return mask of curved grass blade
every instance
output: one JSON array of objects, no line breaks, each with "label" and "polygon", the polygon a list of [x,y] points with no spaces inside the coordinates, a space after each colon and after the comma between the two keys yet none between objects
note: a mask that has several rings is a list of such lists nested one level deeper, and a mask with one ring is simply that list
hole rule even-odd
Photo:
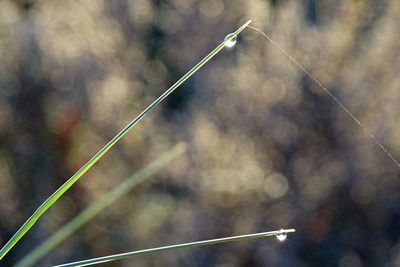
[{"label": "curved grass blade", "polygon": [[136,256],[141,255],[175,249],[182,248],[190,248],[230,242],[241,241],[260,238],[272,236],[276,236],[283,233],[290,233],[295,232],[295,229],[283,229],[275,231],[265,232],[243,235],[222,238],[207,240],[185,243],[173,245],[154,248],[136,251],[118,254],[96,258],[85,260],[68,263],[54,266],[55,267],[65,267],[82,266],[86,266],[98,264],[112,261],[124,259],[128,257]]},{"label": "curved grass blade", "polygon": [[163,154],[154,161],[127,179],[114,189],[103,196],[75,217],[44,242],[37,247],[19,261],[14,267],[27,267],[32,266],[41,258],[53,249],[72,234],[105,208],[109,206],[137,185],[160,170],[173,160],[182,154],[185,150],[185,146],[183,143],[179,143],[171,149]]},{"label": "curved grass blade", "polygon": [[212,58],[225,47],[228,42],[229,42],[237,35],[249,25],[252,22],[249,20],[238,29],[234,33],[230,38],[227,38],[205,57],[199,62],[176,82],[159,97],[155,100],[134,119],[102,148],[79,170],[70,178],[46,200],[20,228],[2,248],[0,251],[0,261],[11,249],[26,233],[47,210],[85,173],[116,143],[135,125],[150,111],[160,103],[170,94],[184,82],[195,73]]}]

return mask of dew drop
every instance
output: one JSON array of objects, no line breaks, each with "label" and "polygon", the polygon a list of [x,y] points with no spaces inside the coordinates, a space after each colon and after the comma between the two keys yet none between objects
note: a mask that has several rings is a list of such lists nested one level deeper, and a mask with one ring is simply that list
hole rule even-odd
[{"label": "dew drop", "polygon": [[229,48],[234,46],[236,44],[237,40],[237,38],[235,34],[233,33],[231,33],[227,35],[224,40],[226,41],[225,46]]},{"label": "dew drop", "polygon": [[276,234],[276,238],[280,241],[282,242],[286,240],[287,236],[287,233],[282,229]]}]

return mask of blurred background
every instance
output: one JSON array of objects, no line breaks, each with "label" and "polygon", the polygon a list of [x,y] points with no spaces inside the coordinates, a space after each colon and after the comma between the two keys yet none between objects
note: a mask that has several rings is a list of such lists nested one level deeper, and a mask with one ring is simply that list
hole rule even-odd
[{"label": "blurred background", "polygon": [[[10,267],[86,207],[179,142],[187,143],[187,152],[97,216],[40,261],[37,267],[134,250],[190,241],[285,228],[297,228],[283,244],[272,238],[203,248],[180,250],[110,263],[103,266],[336,266],[344,267],[375,266],[400,266],[400,169],[342,109],[303,72],[266,39],[252,29],[245,29],[235,47],[222,51],[136,126],[46,213],[0,264]],[[353,112],[396,158],[400,158],[400,52],[400,2],[396,0],[321,1],[313,0],[197,0],[33,1],[0,1],[0,245],[4,244],[43,201],[143,109],[247,19],[267,33],[301,63]]]}]

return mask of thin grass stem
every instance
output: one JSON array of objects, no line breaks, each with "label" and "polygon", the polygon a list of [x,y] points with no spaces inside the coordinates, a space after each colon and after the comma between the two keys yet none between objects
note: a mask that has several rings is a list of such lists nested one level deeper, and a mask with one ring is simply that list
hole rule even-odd
[{"label": "thin grass stem", "polygon": [[124,259],[129,257],[147,254],[182,248],[191,248],[210,245],[231,242],[248,240],[266,237],[275,236],[284,233],[290,233],[295,232],[295,229],[280,229],[282,230],[249,234],[222,238],[207,240],[185,243],[173,245],[154,248],[141,250],[118,254],[107,256],[90,259],[68,263],[54,266],[55,267],[63,267],[84,266],[88,266],[107,262]]},{"label": "thin grass stem", "polygon": [[195,73],[204,65],[226,46],[226,44],[230,41],[250,24],[252,22],[249,20],[234,32],[235,35],[227,38],[205,57],[199,62],[176,82],[160,96],[155,100],[134,119],[102,148],[80,169],[47,199],[27,220],[11,238],[0,250],[0,261],[11,249],[29,230],[44,213],[84,174],[117,142],[135,125],[150,111],[154,108],[184,82]]}]

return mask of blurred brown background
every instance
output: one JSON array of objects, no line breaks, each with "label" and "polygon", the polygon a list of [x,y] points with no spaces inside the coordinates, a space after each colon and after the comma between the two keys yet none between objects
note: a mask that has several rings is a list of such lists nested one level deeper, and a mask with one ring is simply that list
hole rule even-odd
[{"label": "blurred brown background", "polygon": [[[298,229],[284,244],[268,239],[169,252],[111,263],[103,266],[329,266],[351,267],[368,266],[400,266],[400,190],[399,169],[338,105],[274,46],[251,29],[245,29],[234,49],[225,49],[134,128],[42,218],[0,264],[10,266],[53,233],[80,211],[179,141],[188,143],[187,153],[99,215],[40,262],[41,266],[168,244],[291,227]],[[253,25],[264,30],[309,70],[341,100],[396,157],[400,158],[400,76],[400,2],[396,0],[325,0],[253,0],[249,1],[195,0],[169,0],[59,1],[0,1],[0,244],[3,245],[40,204],[100,148],[153,100],[247,19],[253,19]]]}]

